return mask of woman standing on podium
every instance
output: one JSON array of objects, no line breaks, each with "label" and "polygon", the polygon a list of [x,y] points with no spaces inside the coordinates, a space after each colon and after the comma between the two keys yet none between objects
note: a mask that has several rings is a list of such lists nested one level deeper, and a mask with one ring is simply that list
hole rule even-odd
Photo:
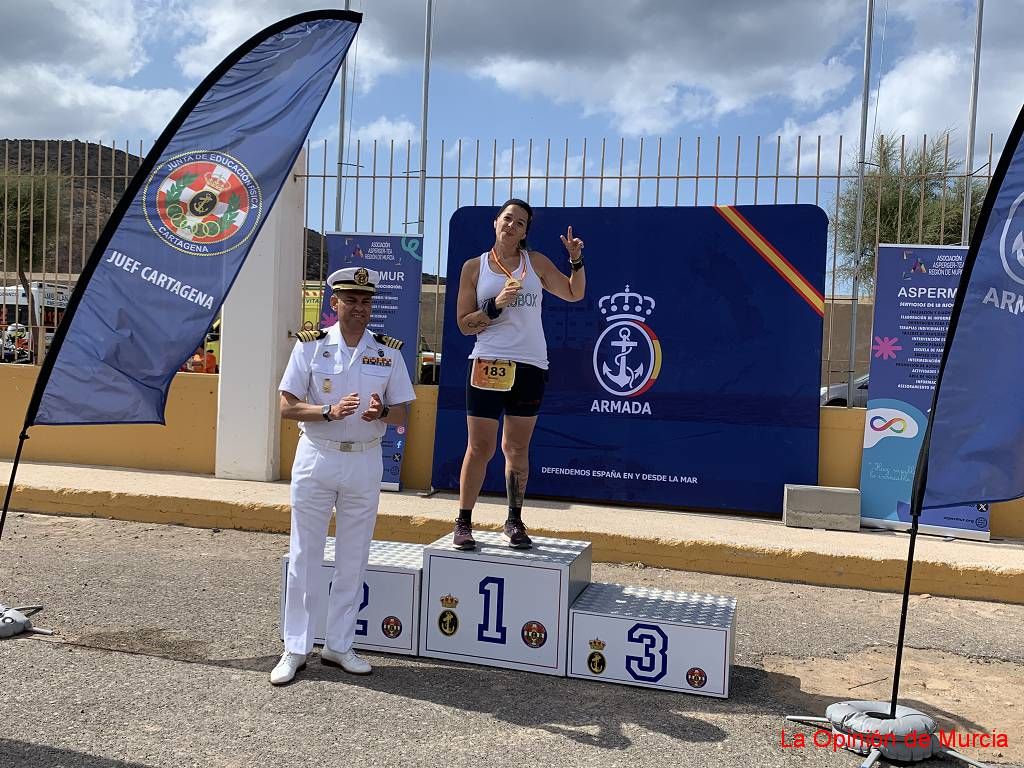
[{"label": "woman standing on podium", "polygon": [[528,451],[548,376],[547,348],[541,318],[543,290],[573,303],[584,298],[586,281],[583,266],[583,241],[574,236],[571,225],[561,239],[569,257],[569,276],[562,272],[546,255],[529,249],[525,240],[534,214],[527,202],[513,198],[502,205],[494,221],[494,247],[463,265],[457,302],[458,326],[462,333],[478,337],[469,358],[466,399],[467,403],[468,444],[460,475],[460,508],[453,535],[453,547],[463,550],[474,549],[471,514],[484,480],[487,464],[495,452],[499,419],[504,418],[502,441],[509,512],[502,532],[512,548],[528,549],[533,545],[520,516],[529,472]]}]

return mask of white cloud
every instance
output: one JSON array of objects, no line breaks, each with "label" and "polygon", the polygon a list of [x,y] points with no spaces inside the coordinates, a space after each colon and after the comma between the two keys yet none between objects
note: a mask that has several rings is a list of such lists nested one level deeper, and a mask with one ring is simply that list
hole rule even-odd
[{"label": "white cloud", "polygon": [[[881,79],[877,76],[878,60],[873,66],[868,132],[869,145],[874,134],[905,134],[910,145],[920,147],[923,135],[934,137],[948,128],[953,134],[950,150],[951,160],[962,160],[969,121],[969,101],[975,27],[975,13],[953,0],[904,0],[893,5],[891,25],[901,20],[911,25],[912,33],[901,56],[887,55]],[[998,153],[1020,107],[1019,74],[1024,67],[1024,53],[1015,34],[1009,32],[1024,16],[1024,0],[1007,0],[1001,3],[986,5],[985,12],[977,123],[976,157],[983,152],[986,156],[976,163],[976,168],[986,162],[989,134],[994,134],[993,154]],[[844,136],[847,160],[855,153],[860,126],[860,92],[841,105],[808,119],[789,118],[780,132],[790,140],[797,135]],[[880,19],[876,21],[875,35],[879,34]]]},{"label": "white cloud", "polygon": [[500,89],[524,96],[537,95],[560,104],[578,105],[585,116],[605,116],[626,135],[655,134],[744,112],[761,103],[781,102],[801,108],[816,107],[847,85],[856,72],[836,51],[847,51],[859,28],[858,13],[851,3],[840,0],[783,0],[770,4],[726,0],[699,6],[663,0],[628,0],[617,4],[571,0],[556,4],[530,0],[522,0],[494,34],[495,19],[482,4],[461,0],[450,0],[437,23],[436,57],[493,81]]},{"label": "white cloud", "polygon": [[385,116],[380,116],[375,120],[352,130],[348,141],[354,144],[357,140],[370,145],[375,139],[379,143],[387,143],[393,140],[397,144],[405,144],[408,140],[418,144],[419,136],[419,128],[407,119],[403,117],[394,120]]},{"label": "white cloud", "polygon": [[[857,136],[862,5],[854,0],[723,0],[700,4],[663,0],[519,0],[504,13],[478,0],[445,0],[435,4],[433,55],[435,65],[486,80],[501,92],[567,107],[582,116],[599,118],[627,136],[661,135],[684,129],[714,129],[714,122],[772,113],[786,136],[844,133],[851,148]],[[146,58],[170,37],[178,52],[159,64],[173,77],[202,78],[241,42],[260,29],[293,13],[340,5],[336,0],[219,0],[213,4],[187,0],[34,0],[30,9],[8,15],[1,29],[0,127],[14,135],[158,131],[185,94],[166,88],[146,89],[125,85],[133,75],[154,76]],[[880,9],[876,31],[876,59],[884,55],[877,130],[914,133],[966,127],[974,16],[973,4],[957,0],[889,0],[886,49],[882,52]],[[353,8],[364,12],[364,22],[347,61],[356,87],[355,118],[362,118],[359,99],[389,75],[422,67],[423,4],[412,0],[352,0]],[[1004,0],[986,5],[978,134],[996,133],[998,146],[1020,107],[1019,74],[1024,68],[1024,52],[1017,38],[1024,0]],[[404,117],[381,117],[357,129],[362,136],[403,140],[418,136],[416,125]],[[751,125],[744,133],[766,134],[770,125]],[[452,96],[433,92],[435,105]]]},{"label": "white cloud", "polygon": [[131,89],[116,85],[98,85],[82,74],[62,72],[36,65],[25,65],[18,67],[0,68],[0,136],[45,138],[136,139],[141,135],[154,136],[159,133],[184,101],[186,94],[172,89]]},{"label": "white cloud", "polygon": [[795,70],[789,78],[792,86],[791,97],[799,104],[816,108],[821,106],[828,98],[847,86],[855,78],[856,70],[835,56],[823,63],[817,63]]},{"label": "white cloud", "polygon": [[138,89],[121,85],[147,63],[143,44],[139,10],[131,0],[94,0],[84,3],[73,0],[39,0],[29,9],[6,14],[0,30],[0,135],[46,138],[83,137],[108,139],[153,135],[159,131],[184,99],[184,95],[172,89]]},{"label": "white cloud", "polygon": [[[306,2],[302,0],[220,0],[212,4],[194,2],[180,9],[180,25],[198,33],[191,44],[184,47],[176,57],[177,64],[186,76],[199,79],[207,74],[241,43],[267,26],[297,13],[315,10],[340,8],[339,2]],[[348,58],[349,70],[354,71],[356,87],[365,94],[382,75],[396,71],[401,65],[400,60],[385,49],[374,34],[374,24],[363,23]]]},{"label": "white cloud", "polygon": [[95,0],[85,3],[74,0],[37,0],[30,9],[4,12],[4,23],[0,27],[0,49],[3,53],[3,64],[9,66],[30,64],[58,70],[70,69],[119,81],[134,74],[147,62],[139,35],[138,18],[132,0]]}]

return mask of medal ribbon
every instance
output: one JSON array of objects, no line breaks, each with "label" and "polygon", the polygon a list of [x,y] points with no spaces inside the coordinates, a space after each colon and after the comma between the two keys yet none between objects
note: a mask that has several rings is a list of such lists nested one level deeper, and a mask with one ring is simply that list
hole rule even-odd
[{"label": "medal ribbon", "polygon": [[500,270],[507,276],[509,280],[515,280],[522,286],[527,270],[527,259],[521,255],[522,262],[522,268],[520,276],[518,279],[501,263],[493,248],[490,251],[490,255]]}]

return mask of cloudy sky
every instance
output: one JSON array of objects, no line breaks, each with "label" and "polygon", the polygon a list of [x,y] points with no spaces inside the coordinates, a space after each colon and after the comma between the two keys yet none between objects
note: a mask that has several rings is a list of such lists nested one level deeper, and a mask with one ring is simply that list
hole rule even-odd
[{"label": "cloudy sky", "polygon": [[[719,0],[712,2],[685,0],[518,0],[512,4],[475,0],[436,0],[430,135],[490,139],[568,137],[844,135],[857,136],[865,4],[863,0]],[[0,137],[152,138],[194,86],[233,47],[263,26],[292,13],[328,5],[294,0],[91,0],[0,0]],[[875,53],[877,108],[871,128],[910,134],[966,129],[975,13],[973,0],[876,0]],[[367,138],[417,138],[424,20],[424,0],[352,0],[352,8],[366,14],[353,61],[352,135]],[[986,6],[978,132],[1004,137],[1024,98],[1019,78],[1024,62],[1018,27],[1024,18],[1024,0],[994,0]],[[331,135],[337,127],[337,96],[328,102],[314,129],[314,137]]]},{"label": "cloudy sky", "polygon": [[[516,140],[514,194],[545,204],[543,151],[534,152],[530,173],[534,185],[527,192],[524,141],[552,142],[551,172],[581,175],[584,139],[590,142],[585,185],[568,181],[569,204],[617,204],[666,202],[672,182],[627,182],[652,173],[653,150],[647,149],[642,172],[638,166],[640,141],[666,141],[665,174],[672,174],[677,144],[686,148],[681,174],[693,173],[695,139],[705,141],[699,173],[707,180],[675,193],[680,201],[752,203],[757,190],[770,195],[776,142],[783,176],[802,158],[802,174],[814,173],[815,142],[821,137],[821,174],[833,173],[839,164],[838,137],[843,136],[842,168],[852,173],[860,116],[866,0],[599,0],[435,0],[428,173],[437,176],[439,139],[446,142],[445,177],[452,177],[458,139],[481,140],[481,174],[489,175],[493,140],[499,177],[512,164],[510,143]],[[331,4],[290,0],[0,0],[0,138],[75,138],[102,142],[151,141],[202,78],[240,42],[281,17]],[[949,129],[952,133],[950,160],[963,162],[976,17],[975,0],[876,0],[869,134],[904,133],[910,148]],[[368,166],[372,140],[397,141],[396,178],[407,168],[401,151],[409,141],[412,174],[418,167],[425,0],[350,0],[365,19],[348,58],[350,81],[346,150],[350,168]],[[990,0],[985,9],[975,170],[987,172],[989,133],[997,156],[1023,101],[1024,46],[1019,43],[1024,0]],[[347,182],[339,194],[330,178],[311,191],[306,212],[313,229],[333,229],[335,202],[343,212],[338,228],[349,231],[416,231],[416,190],[392,218],[390,198],[367,206],[366,187]],[[443,274],[448,216],[457,204],[451,186],[429,181],[426,195],[424,251]],[[313,126],[309,159],[312,173],[334,174],[339,104],[336,86]],[[742,174],[749,174],[756,156],[761,182],[713,182],[715,137],[721,137],[723,178],[735,168],[737,138],[743,141]],[[829,210],[835,194],[813,185],[773,192],[782,201],[816,202]],[[625,184],[593,180],[602,139],[609,140],[608,176],[622,163]],[[511,191],[482,181],[477,200],[483,205]],[[463,174],[472,173],[472,142],[463,158]],[[357,163],[352,155],[357,138],[364,143]],[[758,136],[766,151],[752,151]]]}]

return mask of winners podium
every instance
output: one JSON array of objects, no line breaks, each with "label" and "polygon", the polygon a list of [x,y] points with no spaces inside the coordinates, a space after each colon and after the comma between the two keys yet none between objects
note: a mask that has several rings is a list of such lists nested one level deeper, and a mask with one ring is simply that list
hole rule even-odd
[{"label": "winners podium", "polygon": [[[476,531],[477,548],[469,551],[454,550],[449,534],[428,545],[372,541],[356,632],[355,648],[452,660],[504,668],[726,698],[735,641],[736,598],[591,582],[592,548],[589,542],[535,536],[532,550],[511,550],[499,533]],[[315,643],[324,643],[328,591],[334,568],[334,539],[329,537],[324,556],[321,582],[314,599]],[[281,615],[283,625],[288,556],[283,557]]]},{"label": "winners podium", "polygon": [[591,581],[591,546],[589,542],[536,537],[530,550],[509,549],[500,533],[475,532],[476,550],[462,551],[452,549],[450,535],[425,547],[420,632],[420,655],[564,676],[569,606]]}]

